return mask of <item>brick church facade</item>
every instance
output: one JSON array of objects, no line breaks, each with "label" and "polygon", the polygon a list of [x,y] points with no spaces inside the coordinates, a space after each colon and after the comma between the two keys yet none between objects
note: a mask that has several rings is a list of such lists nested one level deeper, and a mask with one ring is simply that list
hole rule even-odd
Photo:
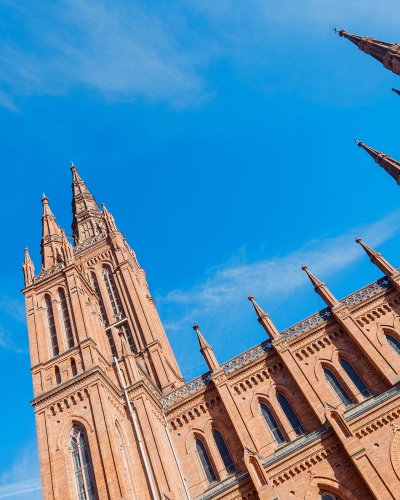
[{"label": "brick church facade", "polygon": [[[400,272],[381,255],[358,239],[360,246],[383,274],[382,278],[340,301],[306,266],[302,266],[318,295],[324,300],[327,308],[280,333],[252,296],[248,296],[267,340],[221,365],[197,325],[193,325],[208,372],[187,384],[182,376],[147,285],[145,272],[105,206],[101,210],[73,164],[73,247],[56,222],[47,198],[43,197],[41,272],[36,274],[27,249],[24,261],[25,294],[34,394],[33,405],[36,419],[44,500],[145,499],[300,499],[313,500],[400,499]],[[342,35],[396,73],[400,73],[400,47],[340,31]],[[361,142],[357,144],[400,184],[400,163]]]}]

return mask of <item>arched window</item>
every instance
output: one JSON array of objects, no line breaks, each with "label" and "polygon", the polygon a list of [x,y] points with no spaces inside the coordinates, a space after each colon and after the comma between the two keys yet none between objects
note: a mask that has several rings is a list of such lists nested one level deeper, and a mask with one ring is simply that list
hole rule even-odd
[{"label": "arched window", "polygon": [[108,320],[104,304],[99,285],[96,274],[93,271],[91,274],[93,288],[98,298],[99,305],[103,321],[103,322],[107,327],[108,325]]},{"label": "arched window", "polygon": [[389,344],[396,352],[396,353],[400,355],[400,344],[396,338],[390,335],[386,334],[386,337]]},{"label": "arched window", "polygon": [[133,353],[136,353],[136,349],[133,337],[130,329],[127,323],[123,323],[121,326],[121,328],[128,343],[130,348]]},{"label": "arched window", "polygon": [[68,348],[72,348],[74,346],[74,342],[71,324],[68,307],[66,298],[64,290],[61,287],[59,290],[59,295],[61,307],[61,313],[63,321],[64,327],[65,336]]},{"label": "arched window", "polygon": [[110,329],[109,329],[105,331],[107,332],[106,333],[108,340],[110,348],[113,358],[118,358],[117,348],[116,347],[112,333]]},{"label": "arched window", "polygon": [[70,358],[72,359],[70,360],[71,366],[72,376],[76,376],[78,372],[77,370],[77,366],[74,358]]},{"label": "arched window", "polygon": [[55,375],[56,385],[61,384],[61,375],[60,370],[58,366],[55,366]]},{"label": "arched window", "polygon": [[201,463],[205,474],[209,483],[216,482],[216,476],[209,457],[206,449],[204,443],[200,439],[196,439],[196,449]]},{"label": "arched window", "polygon": [[113,275],[109,267],[104,267],[102,272],[103,278],[107,292],[113,312],[114,316],[122,315],[123,312],[119,295],[116,286]]},{"label": "arched window", "polygon": [[129,465],[129,461],[127,452],[124,437],[123,439],[122,433],[119,427],[116,422],[117,437],[120,449],[121,457],[124,469],[130,495],[130,498],[134,497],[134,492],[131,477]]},{"label": "arched window", "polygon": [[47,323],[52,353],[53,357],[59,354],[59,349],[57,335],[54,318],[53,310],[50,295],[45,295],[45,304]]},{"label": "arched window", "polygon": [[320,494],[319,498],[322,500],[341,500],[341,497],[326,491],[321,491]]},{"label": "arched window", "polygon": [[362,379],[349,362],[345,359],[341,358],[340,360],[340,364],[359,391],[363,397],[367,398],[372,394]]},{"label": "arched window", "polygon": [[93,471],[87,437],[85,431],[80,426],[74,426],[71,433],[71,437],[70,446],[74,470],[75,480],[77,491],[77,496],[78,500],[96,500],[97,496],[95,486]]},{"label": "arched window", "polygon": [[222,435],[218,430],[214,428],[213,431],[213,435],[215,442],[220,454],[226,470],[230,474],[235,472],[235,467],[232,459],[228,449]]},{"label": "arched window", "polygon": [[353,402],[352,400],[345,389],[331,370],[324,368],[324,372],[325,376],[332,388],[339,398],[344,405],[347,406],[351,405]]},{"label": "arched window", "polygon": [[278,401],[282,409],[290,423],[293,429],[298,436],[304,434],[304,429],[301,423],[289,402],[283,394],[279,393],[277,396]]},{"label": "arched window", "polygon": [[261,411],[264,418],[275,440],[279,444],[283,443],[286,441],[280,428],[273,414],[266,404],[261,404]]}]

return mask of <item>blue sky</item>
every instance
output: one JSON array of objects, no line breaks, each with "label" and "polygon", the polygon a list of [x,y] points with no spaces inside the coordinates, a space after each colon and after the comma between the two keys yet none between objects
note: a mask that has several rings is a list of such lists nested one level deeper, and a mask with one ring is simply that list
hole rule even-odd
[{"label": "blue sky", "polygon": [[354,136],[400,160],[398,115],[400,98],[389,90],[400,85],[399,79],[331,30],[335,27],[397,43],[400,4],[395,1],[349,0],[179,1],[117,2],[87,1],[32,2],[7,0],[0,5],[0,125],[2,192],[0,203],[2,226],[0,301],[0,387],[6,412],[1,412],[2,439],[0,445],[0,498],[41,499],[33,411],[29,404],[32,395],[27,338],[24,317],[21,264],[24,246],[28,246],[39,270],[41,195],[45,190],[59,223],[70,232],[71,217],[70,160],[74,160],[98,201],[106,203],[148,274],[149,284],[186,379],[200,375],[205,369],[191,326],[196,320],[222,362],[265,339],[246,296],[251,291],[281,329],[324,307],[299,267],[304,262],[341,297],[381,276],[353,240],[358,235],[377,248],[396,266],[400,266],[400,188],[353,142]]}]

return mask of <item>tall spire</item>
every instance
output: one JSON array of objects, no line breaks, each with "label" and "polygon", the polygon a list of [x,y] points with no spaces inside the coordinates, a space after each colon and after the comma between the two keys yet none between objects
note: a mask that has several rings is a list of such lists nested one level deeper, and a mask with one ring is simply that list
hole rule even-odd
[{"label": "tall spire", "polygon": [[88,189],[85,183],[80,176],[76,166],[72,163],[71,167],[72,177],[72,191],[73,195],[72,204],[73,219],[72,226],[74,240],[76,245],[96,235],[101,233],[105,230],[103,218],[95,199]]},{"label": "tall spire", "polygon": [[279,332],[267,313],[265,313],[261,307],[257,303],[252,295],[248,295],[248,300],[252,303],[257,315],[259,323],[261,324],[264,329],[271,340],[275,339],[279,336]]},{"label": "tall spire", "polygon": [[204,358],[207,364],[210,371],[213,372],[220,370],[220,366],[216,358],[212,347],[205,339],[201,333],[197,324],[193,324],[193,329],[196,331],[200,347],[200,351]]},{"label": "tall spire", "polygon": [[61,246],[62,236],[61,228],[59,227],[51,210],[47,196],[43,193],[42,202],[43,209],[42,220],[42,237],[41,244],[42,266],[43,269],[48,269],[55,265],[55,264],[63,261]]},{"label": "tall spire", "polygon": [[379,164],[383,169],[393,177],[398,184],[400,184],[400,163],[396,160],[392,158],[384,153],[378,151],[370,147],[361,141],[357,141],[358,146],[361,147],[370,154],[371,157],[374,158],[375,162]]},{"label": "tall spire", "polygon": [[30,257],[29,253],[28,248],[25,248],[24,253],[24,261],[22,265],[22,267],[24,275],[24,280],[25,288],[33,283],[34,271],[34,265]]},{"label": "tall spire", "polygon": [[398,271],[383,257],[381,253],[375,251],[368,246],[363,242],[361,238],[356,238],[355,241],[360,244],[370,258],[371,262],[377,266],[386,276],[390,277]]},{"label": "tall spire", "polygon": [[349,33],[343,30],[338,31],[340,37],[343,37],[349,40],[356,45],[359,49],[375,58],[384,65],[384,67],[397,74],[400,74],[400,44],[393,44],[377,40],[370,37],[363,37]]},{"label": "tall spire", "polygon": [[333,307],[339,303],[339,302],[326,285],[326,284],[322,282],[314,275],[309,271],[307,265],[302,265],[301,267],[303,271],[305,271],[313,285],[314,285],[314,289],[317,293],[329,307]]}]

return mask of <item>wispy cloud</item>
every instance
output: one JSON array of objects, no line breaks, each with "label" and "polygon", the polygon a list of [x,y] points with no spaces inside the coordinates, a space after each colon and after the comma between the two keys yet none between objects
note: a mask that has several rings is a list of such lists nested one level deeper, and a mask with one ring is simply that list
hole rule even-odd
[{"label": "wispy cloud", "polygon": [[[80,89],[87,89],[107,99],[132,101],[138,99],[167,102],[174,106],[183,106],[201,103],[216,92],[207,73],[216,61],[227,60],[235,64],[241,73],[253,75],[260,67],[276,63],[283,73],[290,72],[290,67],[306,63],[297,51],[302,39],[317,40],[322,48],[334,24],[351,29],[363,23],[364,29],[371,29],[372,19],[375,30],[385,27],[385,34],[397,33],[396,13],[400,13],[400,4],[395,0],[386,0],[378,4],[373,0],[366,0],[361,3],[356,0],[304,0],[300,10],[298,0],[265,1],[253,0],[245,3],[232,0],[193,2],[183,1],[151,4],[138,1],[66,0],[50,3],[40,0],[33,5],[22,1],[3,2],[2,17],[7,18],[14,29],[5,31],[0,36],[0,105],[16,111],[18,98],[37,95],[65,95]],[[282,60],[291,62],[282,65]],[[262,82],[266,87],[271,82]]]},{"label": "wispy cloud", "polygon": [[[244,262],[242,257],[212,269],[205,280],[187,289],[170,291],[165,297],[160,299],[162,306],[166,309],[167,329],[178,331],[188,327],[190,321],[213,317],[219,326],[226,325],[219,331],[226,331],[226,326],[238,322],[247,293],[252,292],[260,302],[270,305],[283,300],[309,282],[300,268],[301,263],[306,263],[320,278],[325,279],[345,269],[357,260],[365,256],[364,252],[354,241],[354,236],[360,235],[373,247],[387,240],[400,230],[400,212],[396,212],[374,223],[355,228],[340,236],[323,239],[316,239],[309,242],[303,247],[285,256],[250,262]],[[173,317],[168,319],[170,313]]]},{"label": "wispy cloud", "polygon": [[13,465],[7,470],[0,474],[0,498],[7,498],[14,497],[20,500],[38,500],[42,498],[41,491],[41,484],[39,476],[39,466],[37,449],[35,445],[30,445],[21,451],[20,455]]}]

